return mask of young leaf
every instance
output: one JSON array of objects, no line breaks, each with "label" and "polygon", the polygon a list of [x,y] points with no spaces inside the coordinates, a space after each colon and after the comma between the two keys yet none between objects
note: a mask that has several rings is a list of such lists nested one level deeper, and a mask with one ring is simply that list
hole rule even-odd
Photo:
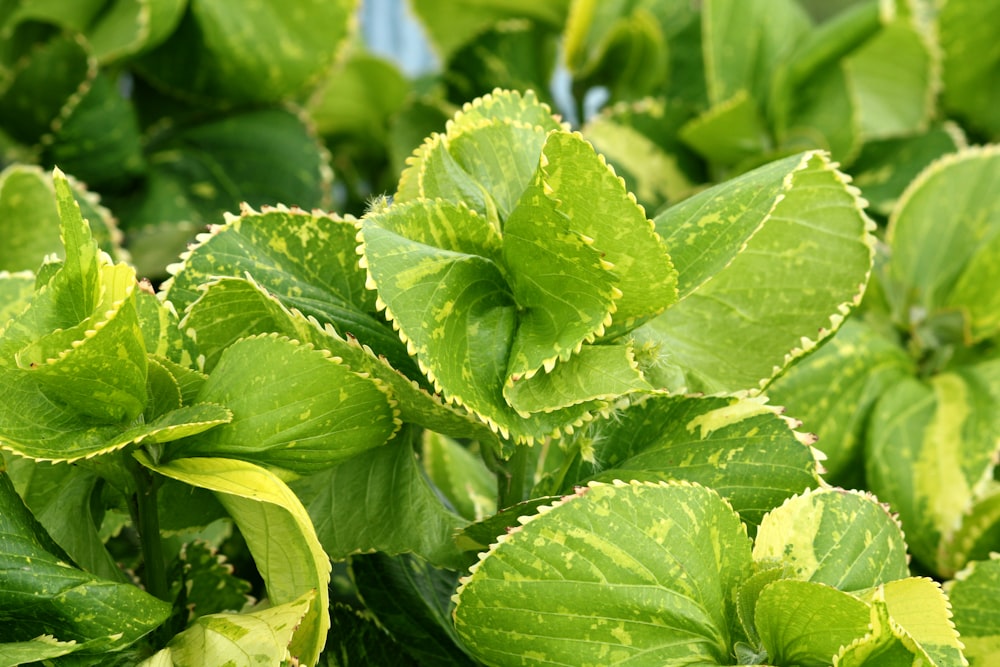
[{"label": "young leaf", "polygon": [[[316,602],[312,591],[308,591],[294,601],[243,614],[228,613],[214,614],[198,618],[193,625],[173,638],[165,649],[147,661],[140,663],[140,667],[159,667],[159,660],[166,660],[165,664],[177,667],[200,667],[204,665],[280,665],[289,658],[289,645],[298,626]],[[314,658],[301,664],[312,665],[317,661]]]},{"label": "young leaf", "polygon": [[683,384],[688,391],[725,392],[758,388],[789,363],[839,327],[850,306],[859,300],[873,262],[872,222],[863,214],[857,192],[823,154],[814,152],[777,161],[696,195],[658,215],[655,221],[677,267],[680,301],[636,332],[636,338],[658,345],[670,355],[667,363],[684,374]]},{"label": "young leaf", "polygon": [[422,437],[421,460],[428,475],[436,487],[441,491],[460,514],[469,520],[478,521],[496,512],[497,481],[479,456],[460,443],[446,436],[425,430]]},{"label": "young leaf", "polygon": [[436,566],[462,570],[468,563],[453,542],[453,534],[468,522],[444,505],[420,469],[405,430],[394,441],[350,459],[331,469],[293,482],[292,486],[308,509],[324,548],[331,558],[341,560],[353,554],[378,551],[388,554],[415,553]]},{"label": "young leaf", "polygon": [[458,590],[455,621],[460,635],[477,658],[493,665],[517,664],[526,653],[538,662],[615,664],[641,655],[641,660],[663,663],[727,664],[732,643],[738,640],[734,590],[750,569],[750,542],[737,516],[715,492],[694,484],[617,484],[593,484],[525,521],[523,526],[498,539]]},{"label": "young leaf", "polygon": [[988,560],[974,561],[956,575],[954,579],[945,583],[944,588],[952,607],[954,624],[964,648],[964,653],[973,667],[984,667],[1000,660],[1000,611],[996,604],[996,592],[1000,586],[1000,555],[992,554]]},{"label": "young leaf", "polygon": [[227,348],[200,391],[196,404],[215,404],[224,406],[233,413],[232,421],[204,433],[175,443],[167,452],[174,459],[189,456],[225,456],[271,465],[301,473],[316,472],[386,442],[399,427],[392,401],[380,382],[354,372],[324,351],[274,334],[242,339]]},{"label": "young leaf", "polygon": [[761,591],[756,603],[755,622],[763,647],[767,650],[768,662],[778,665],[826,666],[841,649],[867,634],[871,612],[868,603],[826,584],[790,579],[781,579],[770,584]]},{"label": "young leaf", "polygon": [[792,498],[765,516],[758,530],[753,551],[754,561],[779,563],[790,568],[796,579],[827,584],[845,592],[853,592],[905,577],[908,573],[906,546],[900,527],[886,509],[865,493],[828,488],[808,491]]},{"label": "young leaf", "polygon": [[272,473],[251,463],[221,458],[187,458],[156,465],[143,452],[135,455],[140,463],[153,471],[176,480],[215,492],[243,534],[266,586],[269,600],[275,605],[310,603],[307,611],[299,609],[299,624],[289,623],[294,629],[290,644],[290,652],[308,666],[314,664],[324,644],[329,626],[328,616],[330,563],[319,542],[306,510],[292,491]]},{"label": "young leaf", "polygon": [[5,473],[0,474],[0,571],[6,572],[0,587],[0,614],[5,619],[0,634],[0,643],[21,643],[44,635],[53,636],[59,640],[86,643],[86,650],[95,652],[118,649],[128,646],[161,624],[170,613],[170,606],[130,584],[104,580],[66,563],[66,558],[25,506]]}]

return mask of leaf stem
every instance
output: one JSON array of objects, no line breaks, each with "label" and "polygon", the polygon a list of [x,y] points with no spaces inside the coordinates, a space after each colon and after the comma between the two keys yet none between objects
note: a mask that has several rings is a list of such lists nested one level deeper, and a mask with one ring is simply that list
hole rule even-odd
[{"label": "leaf stem", "polygon": [[490,448],[484,447],[484,459],[488,467],[497,477],[497,509],[504,509],[529,498],[531,490],[534,484],[534,469],[537,462],[537,451],[535,447],[526,445],[518,445],[511,456],[506,461],[500,460]]},{"label": "leaf stem", "polygon": [[144,580],[148,592],[158,598],[170,602],[169,588],[159,524],[157,495],[161,479],[140,465],[133,459],[129,453],[125,453],[126,465],[134,477],[136,484],[136,491],[129,503],[139,537],[143,556],[144,568]]}]

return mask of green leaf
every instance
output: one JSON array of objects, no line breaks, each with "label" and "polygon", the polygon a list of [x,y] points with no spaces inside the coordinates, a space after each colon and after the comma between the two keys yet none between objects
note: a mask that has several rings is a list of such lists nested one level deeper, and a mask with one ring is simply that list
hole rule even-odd
[{"label": "green leaf", "polygon": [[627,186],[635,195],[638,202],[648,211],[656,211],[666,203],[679,201],[694,193],[696,184],[706,180],[700,159],[684,146],[677,137],[677,129],[690,118],[691,111],[677,102],[669,103],[653,97],[630,104],[622,103],[608,107],[587,122],[582,131],[585,136],[626,181]]},{"label": "green leaf", "polygon": [[12,38],[0,53],[0,58],[6,56],[12,68],[5,67],[4,85],[0,92],[0,127],[13,139],[27,145],[34,145],[50,134],[59,120],[69,115],[97,74],[97,60],[90,54],[84,39],[71,33],[62,33],[38,44],[24,45],[23,49],[18,50],[19,43]]},{"label": "green leaf", "polygon": [[911,577],[881,585],[871,593],[871,613],[870,632],[863,638],[844,648],[833,662],[840,667],[912,665],[917,664],[939,667],[961,667],[968,664],[962,653],[961,644],[951,620],[948,602],[938,583],[929,579]]},{"label": "green leaf", "polygon": [[799,4],[790,0],[707,0],[702,9],[702,26],[706,84],[712,106],[724,104],[744,93],[758,105],[765,100],[774,69],[790,57],[790,53],[812,26],[807,14]]},{"label": "green leaf", "polygon": [[319,664],[323,667],[347,667],[375,665],[395,665],[399,667],[419,667],[417,662],[408,657],[403,646],[396,642],[375,620],[370,614],[336,602],[331,608],[331,631]]},{"label": "green leaf", "polygon": [[889,277],[896,284],[890,294],[901,295],[892,305],[896,321],[904,325],[944,310],[957,309],[965,314],[968,340],[975,342],[989,337],[1000,331],[999,302],[995,292],[984,287],[996,278],[996,258],[1000,252],[1000,204],[992,194],[1000,187],[1000,146],[970,148],[935,162],[917,177],[902,196],[890,220],[887,240],[892,248],[892,260],[889,265]]},{"label": "green leaf", "polygon": [[34,275],[26,271],[13,274],[6,271],[0,271],[0,324],[0,329],[5,328],[10,319],[24,310],[28,305],[34,291],[35,283]]},{"label": "green leaf", "polygon": [[[913,554],[926,566],[947,577],[963,566],[970,555],[965,550],[975,546],[983,550],[976,542],[991,524],[962,527],[965,520],[976,525],[984,519],[998,519],[995,509],[986,507],[983,516],[969,515],[974,503],[992,491],[990,483],[1000,436],[997,405],[1000,400],[1000,361],[994,360],[936,375],[927,384],[911,379],[895,384],[878,402],[871,418],[867,472],[870,488],[899,513]],[[899,466],[899,460],[909,461],[907,466]]]},{"label": "green leaf", "polygon": [[538,101],[534,93],[496,90],[467,104],[452,120],[445,135],[433,134],[414,152],[401,176],[395,201],[404,202],[419,198],[441,198],[452,201],[463,201],[498,227],[510,212],[536,172],[542,147],[549,131],[565,128],[552,116],[549,108]]},{"label": "green leaf", "polygon": [[174,459],[189,456],[225,456],[271,465],[301,473],[316,472],[386,442],[399,428],[392,402],[380,382],[356,373],[326,352],[277,335],[263,335],[239,340],[225,350],[198,395],[197,403],[222,405],[233,413],[232,421],[206,432],[174,444],[167,452]]},{"label": "green leaf", "polygon": [[83,646],[74,641],[64,642],[56,639],[50,635],[42,635],[28,641],[20,642],[5,642],[0,645],[0,667],[15,667],[19,665],[55,658],[80,650]]},{"label": "green leaf", "polygon": [[350,459],[331,469],[293,482],[292,486],[308,509],[324,548],[332,559],[341,560],[353,554],[378,551],[388,554],[415,553],[437,566],[460,570],[468,565],[454,544],[451,536],[468,522],[447,508],[427,481],[416,460],[405,430],[394,441]]},{"label": "green leaf", "polygon": [[165,621],[170,611],[169,605],[147,594],[136,586],[101,579],[67,563],[65,557],[24,505],[6,474],[0,472],[0,568],[5,574],[0,589],[0,615],[4,620],[0,634],[0,643],[21,643],[46,635],[62,641],[86,642],[88,651],[116,650],[130,645]]},{"label": "green leaf", "polygon": [[[329,206],[331,179],[326,152],[300,112],[281,108],[243,111],[195,124],[182,124],[164,131],[147,147],[149,170],[146,187],[113,200],[114,211],[124,220],[128,220],[130,230],[143,231],[148,237],[142,247],[132,244],[133,255],[145,276],[163,277],[166,264],[184,251],[194,228],[216,224],[226,212],[240,210],[243,203],[258,208],[288,201],[306,211]],[[165,242],[172,243],[167,249],[156,246]],[[291,246],[295,247],[294,239],[288,239]]]},{"label": "green leaf", "polygon": [[[173,275],[164,288],[166,298],[181,312],[187,311],[198,298],[207,300],[205,284],[223,277],[244,278],[248,273],[254,282],[288,308],[294,308],[324,324],[331,323],[342,337],[353,336],[390,361],[395,367],[408,371],[413,367],[397,337],[375,313],[375,296],[365,289],[365,273],[358,265],[356,246],[357,225],[354,219],[279,207],[258,212],[247,209],[238,217],[229,217],[226,224],[215,228],[185,255],[181,264],[172,268]],[[185,330],[193,328],[197,334],[208,326],[236,330],[225,326],[227,320],[241,318],[241,312],[225,305],[230,300],[237,303],[237,297],[231,294],[219,297],[220,303],[201,304],[199,314],[188,314]],[[198,351],[209,356],[205,368],[210,369],[216,353],[224,349],[225,338],[206,331],[206,349]],[[281,329],[260,329],[249,333],[278,331],[288,333]],[[238,301],[251,298],[248,294]]]},{"label": "green leaf", "polygon": [[428,475],[434,484],[462,516],[473,521],[478,521],[496,512],[496,502],[497,480],[488,469],[480,456],[458,442],[446,436],[426,430],[422,435],[421,460]]},{"label": "green leaf", "polygon": [[352,0],[329,2],[310,0],[291,11],[274,0],[268,0],[249,7],[237,2],[207,2],[194,0],[177,29],[158,47],[137,62],[141,74],[178,97],[198,100],[218,106],[277,103],[294,97],[308,89],[332,64],[350,31],[356,2]]},{"label": "green leaf", "polygon": [[[176,480],[213,491],[232,517],[246,539],[255,563],[266,585],[270,602],[276,606],[294,603],[295,607],[312,600],[307,611],[297,610],[301,621],[294,629],[290,646],[291,653],[308,665],[314,664],[324,644],[329,626],[328,607],[329,559],[320,544],[307,512],[293,492],[274,474],[251,463],[221,458],[185,458],[157,465],[141,452],[135,456],[147,468]],[[241,631],[242,636],[254,634]]]},{"label": "green leaf", "polygon": [[741,89],[732,97],[719,103],[684,125],[679,132],[680,139],[710,162],[720,165],[733,165],[767,152],[771,147],[771,141],[767,133],[767,129],[753,100]]},{"label": "green leaf", "polygon": [[808,437],[793,430],[794,423],[780,416],[779,409],[765,405],[763,400],[714,397],[651,396],[606,419],[595,421],[577,442],[580,449],[579,460],[564,472],[559,492],[568,493],[575,486],[590,480],[610,482],[615,479],[664,480],[684,480],[701,484],[713,489],[729,501],[753,532],[766,512],[778,506],[789,497],[819,483],[816,458]]},{"label": "green leaf", "polygon": [[[146,166],[142,151],[142,138],[138,120],[131,104],[123,95],[116,80],[105,71],[97,74],[86,93],[70,114],[58,123],[51,141],[47,143],[43,158],[45,163],[58,165],[95,188],[127,188],[132,181],[142,174]],[[126,4],[118,1],[117,6]]]},{"label": "green leaf", "polygon": [[1000,48],[991,29],[1000,19],[1000,6],[995,2],[978,2],[974,0],[949,0],[941,5],[937,21],[940,44],[943,55],[943,82],[942,101],[945,108],[974,128],[994,138],[1000,136],[1000,122],[994,113],[1000,102],[1000,91],[992,84],[1000,70]]},{"label": "green leaf", "polygon": [[454,52],[477,37],[491,27],[508,19],[523,17],[556,29],[562,26],[570,0],[554,0],[550,2],[540,3],[529,0],[472,0],[457,6],[445,0],[412,0],[412,9],[428,32],[436,51],[443,61],[447,61]]},{"label": "green leaf", "polygon": [[[166,660],[175,667],[199,667],[205,665],[275,665],[283,663],[289,656],[289,647],[299,623],[308,615],[311,605],[315,605],[315,593],[308,591],[294,601],[243,614],[226,613],[203,616],[197,619],[192,626],[174,637],[163,651],[167,656],[155,656],[140,664],[145,667],[158,667],[156,660]],[[316,656],[302,664],[314,665]]]},{"label": "green leaf", "polygon": [[964,653],[973,667],[984,667],[1000,659],[1000,610],[995,603],[997,590],[1000,585],[1000,555],[992,554],[988,560],[973,561],[944,586],[954,614],[953,620],[964,648]]},{"label": "green leaf", "polygon": [[853,592],[905,577],[908,573],[906,546],[901,528],[887,510],[867,493],[827,488],[807,491],[790,499],[764,517],[758,530],[753,552],[754,561],[779,563],[791,569],[796,579],[827,584],[845,592]]},{"label": "green leaf", "polygon": [[412,555],[403,555],[391,557],[377,553],[368,555],[352,556],[350,563],[352,578],[367,609],[403,648],[405,652],[423,664],[444,663],[457,666],[470,666],[474,664],[461,647],[451,617],[451,597],[457,584],[458,574],[434,568],[425,561]]},{"label": "green leaf", "polygon": [[750,542],[737,516],[717,494],[696,484],[593,484],[524,522],[524,526],[500,537],[459,589],[454,619],[460,635],[479,660],[495,665],[518,664],[525,654],[537,661],[566,664],[614,664],[631,658],[658,663],[728,664],[736,626],[735,588],[750,571]]},{"label": "green leaf", "polygon": [[937,78],[939,66],[935,59],[936,46],[927,33],[906,17],[898,17],[845,59],[844,63],[849,79],[854,98],[857,102],[861,130],[866,140],[908,135],[924,131],[935,112],[934,98],[939,87]]},{"label": "green leaf", "polygon": [[658,232],[663,236],[678,271],[679,302],[636,332],[636,338],[660,347],[666,365],[683,374],[683,385],[689,391],[726,392],[757,388],[839,326],[850,306],[859,300],[872,265],[873,252],[872,223],[861,210],[857,192],[823,154],[814,152],[777,161],[703,192],[661,213],[655,220]]},{"label": "green leaf", "polygon": [[98,531],[99,517],[95,517],[92,499],[98,488],[98,479],[92,472],[76,467],[47,464],[11,456],[7,463],[7,473],[24,502],[45,530],[76,564],[90,573],[111,581],[124,582],[128,580],[106,549]]},{"label": "green leaf", "polygon": [[183,0],[141,0],[137,2],[118,0],[103,9],[88,28],[88,38],[97,56],[102,63],[112,62],[151,48],[162,42],[174,29],[180,21],[188,3]]},{"label": "green leaf", "polygon": [[[170,580],[181,582],[183,606],[189,611],[189,620],[200,617],[221,612],[239,612],[254,600],[248,594],[252,588],[249,582],[234,575],[233,566],[226,561],[225,557],[205,542],[199,540],[184,544],[173,566],[175,575]],[[182,485],[190,490],[194,487]]]},{"label": "green leaf", "polygon": [[766,586],[760,594],[756,606],[755,622],[770,663],[780,665],[794,665],[822,667],[830,664],[841,648],[866,635],[869,629],[870,609],[868,604],[851,595],[825,584],[807,581],[783,579]]},{"label": "green leaf", "polygon": [[923,133],[902,138],[866,142],[860,153],[851,166],[851,172],[854,177],[854,185],[862,190],[871,210],[883,216],[889,216],[907,186],[928,166],[935,160],[947,154],[964,149],[967,144],[963,133],[957,125],[947,122]]},{"label": "green leaf", "polygon": [[875,403],[888,387],[914,370],[911,359],[897,342],[888,339],[862,320],[852,317],[846,321],[839,331],[814,353],[800,360],[767,387],[766,392],[773,404],[780,405],[802,422],[802,428],[818,437],[816,446],[827,456],[823,461],[824,477],[833,484],[850,477],[863,464],[861,457],[869,415]]}]

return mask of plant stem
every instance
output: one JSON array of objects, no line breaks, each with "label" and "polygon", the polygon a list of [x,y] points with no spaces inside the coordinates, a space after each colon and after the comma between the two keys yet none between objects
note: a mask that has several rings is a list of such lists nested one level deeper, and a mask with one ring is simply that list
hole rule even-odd
[{"label": "plant stem", "polygon": [[534,482],[534,468],[537,461],[537,449],[531,446],[518,445],[509,459],[502,461],[488,448],[484,448],[484,459],[489,469],[497,475],[497,510],[509,507],[528,498]]},{"label": "plant stem", "polygon": [[126,464],[135,479],[136,491],[130,503],[143,554],[144,568],[144,580],[148,592],[161,600],[170,601],[163,547],[160,534],[157,499],[157,494],[161,478],[152,474],[133,460],[126,454]]}]

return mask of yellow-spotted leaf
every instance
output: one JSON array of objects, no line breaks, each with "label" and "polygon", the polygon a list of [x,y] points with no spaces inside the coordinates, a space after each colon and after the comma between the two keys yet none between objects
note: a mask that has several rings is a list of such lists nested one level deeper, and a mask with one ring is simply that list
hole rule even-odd
[{"label": "yellow-spotted leaf", "polygon": [[695,484],[592,484],[523,520],[523,525],[500,537],[460,586],[456,598],[455,621],[459,634],[476,657],[489,665],[518,665],[526,655],[539,664],[607,665],[629,661],[656,664],[730,664],[731,644],[744,638],[737,629],[735,589],[750,572],[750,541],[736,514],[715,492]]},{"label": "yellow-spotted leaf", "polygon": [[114,264],[98,248],[66,178],[57,170],[53,177],[66,259],[43,266],[44,273],[27,308],[6,324],[0,337],[0,369],[5,403],[9,408],[0,415],[0,440],[4,447],[28,457],[49,460],[76,460],[120,447],[129,441],[121,437],[146,406],[147,366],[145,346],[136,307],[135,271],[124,264]]},{"label": "yellow-spotted leaf", "polygon": [[[222,458],[187,458],[157,465],[140,451],[136,456],[144,466],[167,477],[214,492],[243,534],[266,587],[269,601],[275,606],[289,604],[300,605],[312,595],[308,610],[295,612],[301,620],[295,628],[288,645],[290,653],[306,665],[314,665],[324,645],[329,625],[329,593],[330,563],[318,540],[308,513],[293,492],[274,474],[252,463]],[[234,639],[247,633],[239,632]]]},{"label": "yellow-spotted leaf", "polygon": [[680,301],[636,332],[635,337],[659,347],[663,363],[658,383],[687,391],[726,392],[759,388],[788,364],[838,328],[845,314],[861,297],[873,262],[873,225],[862,210],[858,193],[822,152],[811,152],[777,161],[705,191],[661,213],[655,221],[677,267]]},{"label": "yellow-spotted leaf", "polygon": [[912,552],[926,566],[944,576],[952,576],[971,557],[984,557],[998,546],[998,514],[993,477],[997,453],[1000,448],[1000,419],[996,407],[1000,398],[1000,361],[995,360],[958,368],[932,377],[928,383],[909,378],[893,386],[877,403],[870,422],[867,472],[870,488],[899,514]]},{"label": "yellow-spotted leaf", "polygon": [[906,546],[900,526],[884,507],[869,495],[860,492],[824,488],[805,492],[788,500],[765,516],[758,530],[753,551],[754,560],[763,563],[777,563],[790,568],[795,579],[827,584],[845,592],[853,592],[905,577],[908,573]]},{"label": "yellow-spotted leaf", "polygon": [[988,559],[972,562],[944,585],[954,615],[953,620],[964,648],[964,653],[973,667],[985,667],[1000,661],[1000,609],[996,604],[996,593],[1000,588],[1000,554],[994,553]]},{"label": "yellow-spotted leaf", "polygon": [[[0,571],[5,572],[0,582],[0,614],[4,620],[0,635],[0,657],[8,643],[19,644],[21,649],[38,647],[23,644],[47,635],[61,642],[75,641],[82,645],[78,649],[98,652],[124,648],[153,630],[165,621],[170,612],[170,605],[153,597],[132,584],[104,579],[75,567],[24,505],[6,474],[0,471]],[[32,651],[35,660],[45,657],[41,651]],[[45,652],[53,650],[52,643],[45,642]]]},{"label": "yellow-spotted leaf", "polygon": [[755,622],[762,646],[767,651],[768,663],[778,665],[828,665],[842,648],[865,636],[869,631],[870,606],[856,597],[826,584],[790,579],[781,579],[765,587],[757,599],[755,611]]},{"label": "yellow-spotted leaf", "polygon": [[896,321],[903,327],[933,326],[933,316],[944,311],[958,310],[964,317],[964,335],[957,342],[977,342],[1000,332],[1000,298],[991,287],[998,279],[997,268],[1000,251],[1000,204],[994,194],[1000,186],[1000,145],[967,148],[940,159],[925,169],[904,192],[891,216],[887,236],[893,252],[888,274],[894,288],[888,292],[897,299],[892,304]]},{"label": "yellow-spotted leaf", "polygon": [[393,402],[381,382],[353,371],[327,352],[274,334],[243,338],[227,348],[199,392],[197,403],[224,405],[232,414],[232,421],[204,433],[179,441],[167,451],[171,459],[193,456],[226,456],[283,468],[302,473],[318,471],[386,442],[399,428]]},{"label": "yellow-spotted leaf", "polygon": [[253,664],[280,664],[292,657],[288,649],[297,627],[315,603],[316,593],[309,590],[293,601],[245,613],[224,613],[201,616],[188,628],[174,637],[165,649],[145,662],[140,663],[140,667],[158,667],[158,660],[165,660],[168,667],[200,667],[206,665]]}]

